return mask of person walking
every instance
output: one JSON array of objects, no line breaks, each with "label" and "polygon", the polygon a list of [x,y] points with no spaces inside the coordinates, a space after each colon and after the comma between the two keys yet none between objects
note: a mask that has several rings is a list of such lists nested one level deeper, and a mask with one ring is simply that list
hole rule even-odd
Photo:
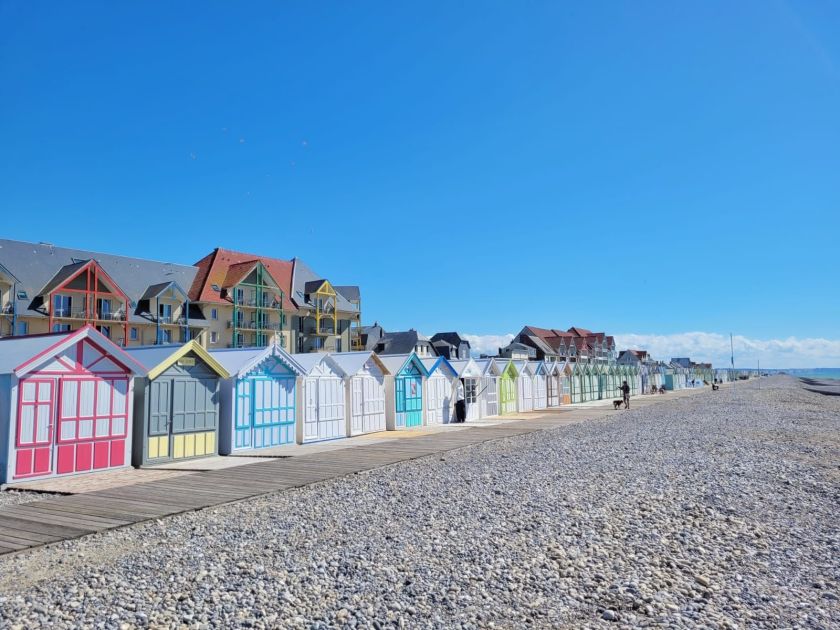
[{"label": "person walking", "polygon": [[622,398],[625,406],[625,410],[629,408],[630,394],[630,387],[625,379],[620,389],[622,393]]},{"label": "person walking", "polygon": [[463,383],[459,378],[457,387],[456,396],[455,413],[456,411],[456,422],[461,423],[465,422],[466,416],[466,403]]}]

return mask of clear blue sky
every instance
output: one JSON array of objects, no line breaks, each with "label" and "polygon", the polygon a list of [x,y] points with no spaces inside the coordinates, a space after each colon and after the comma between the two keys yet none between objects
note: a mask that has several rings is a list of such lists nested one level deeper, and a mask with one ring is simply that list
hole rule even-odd
[{"label": "clear blue sky", "polygon": [[220,246],[287,258],[299,256],[336,282],[362,285],[365,315],[392,328],[455,329],[483,335],[515,332],[524,324],[588,327],[618,332],[732,331],[759,337],[840,336],[840,245],[840,3],[828,2],[563,3],[559,2],[323,3],[46,3],[0,0],[0,207],[2,236],[187,263]]}]

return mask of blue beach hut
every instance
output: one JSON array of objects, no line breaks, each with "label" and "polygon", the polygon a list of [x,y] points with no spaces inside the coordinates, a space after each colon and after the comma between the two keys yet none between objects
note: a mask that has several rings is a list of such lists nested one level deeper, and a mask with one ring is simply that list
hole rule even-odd
[{"label": "blue beach hut", "polygon": [[225,455],[237,450],[265,448],[295,443],[296,437],[296,380],[306,372],[290,355],[276,344],[269,347],[214,350],[210,354],[232,376],[221,383],[221,420],[219,430],[219,453]]}]

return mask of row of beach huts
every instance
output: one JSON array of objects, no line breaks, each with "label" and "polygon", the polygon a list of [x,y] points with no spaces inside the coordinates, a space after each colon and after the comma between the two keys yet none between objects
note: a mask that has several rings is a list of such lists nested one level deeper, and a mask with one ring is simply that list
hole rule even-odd
[{"label": "row of beach huts", "polygon": [[0,483],[8,484],[47,477],[159,464],[185,459],[227,454],[452,422],[459,383],[466,404],[467,421],[619,396],[619,386],[627,380],[633,396],[647,390],[646,384],[679,390],[693,380],[726,380],[725,372],[703,375],[673,365],[658,370],[608,363],[530,361],[500,358],[449,360],[444,357],[421,357],[414,353],[381,356],[371,351],[291,354],[275,343],[265,347],[208,350],[194,340],[183,344],[122,348],[89,325],[70,332],[0,339]]}]

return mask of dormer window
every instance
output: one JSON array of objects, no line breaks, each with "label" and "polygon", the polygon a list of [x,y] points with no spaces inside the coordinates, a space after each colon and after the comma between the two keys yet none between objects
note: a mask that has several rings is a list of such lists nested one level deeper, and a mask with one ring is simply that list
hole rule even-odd
[{"label": "dormer window", "polygon": [[17,299],[22,300],[28,299],[28,296],[26,291],[25,290],[21,290],[17,292]]}]

